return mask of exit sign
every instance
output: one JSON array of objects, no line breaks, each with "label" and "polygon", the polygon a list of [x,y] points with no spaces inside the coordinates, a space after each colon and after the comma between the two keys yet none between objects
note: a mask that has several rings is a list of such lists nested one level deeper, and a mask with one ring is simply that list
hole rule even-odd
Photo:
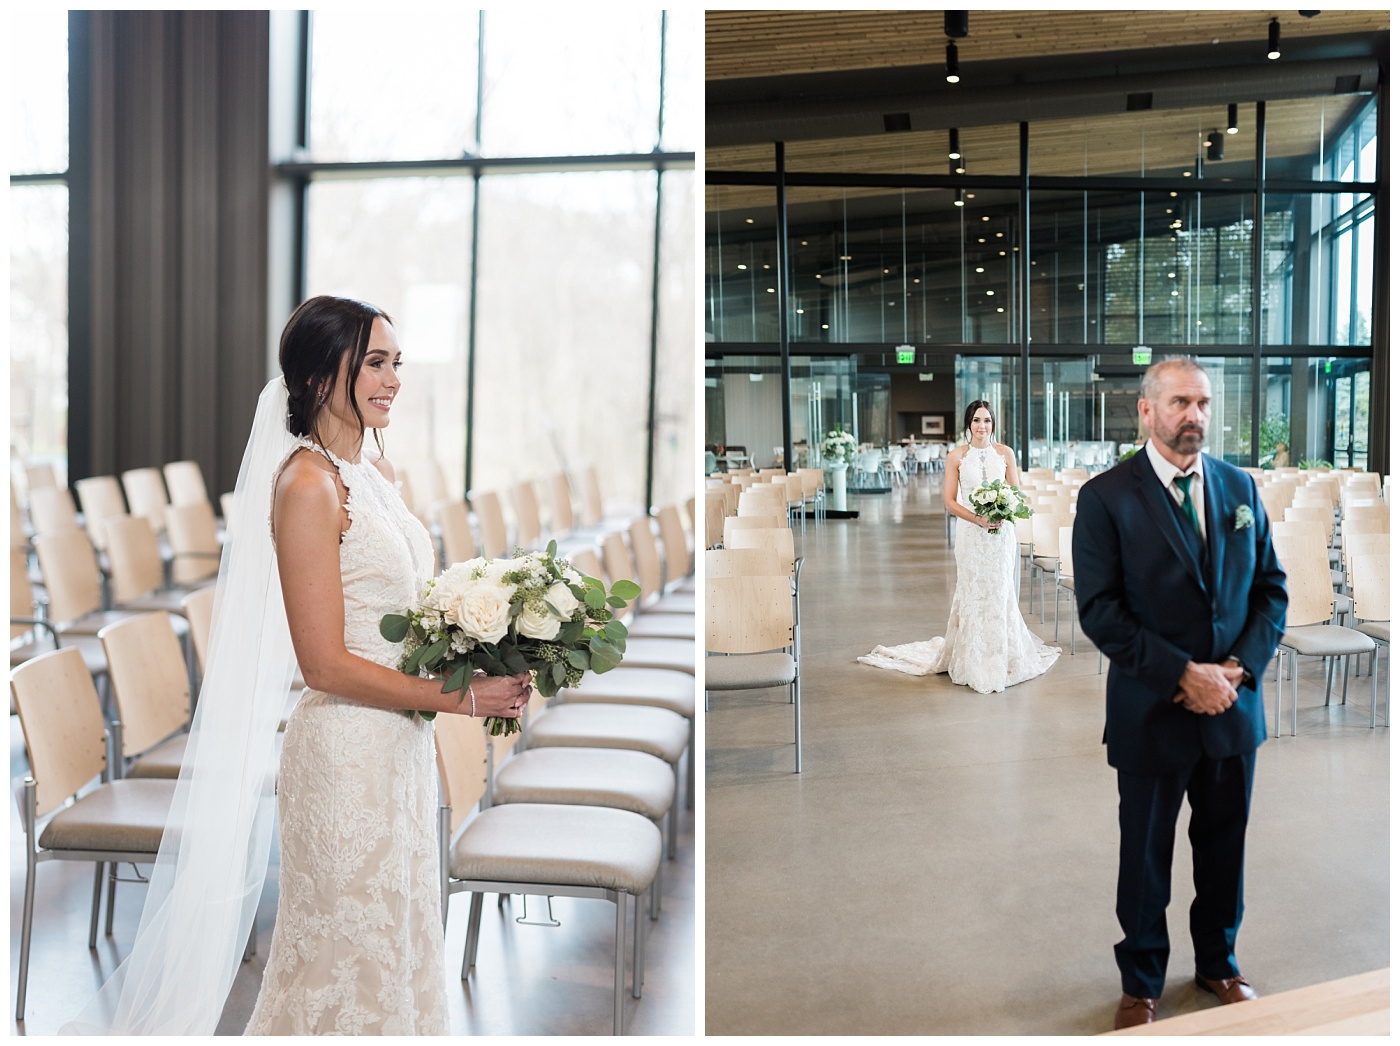
[{"label": "exit sign", "polygon": [[1139,346],[1133,350],[1133,364],[1145,366],[1151,364],[1152,352],[1151,348]]},{"label": "exit sign", "polygon": [[897,362],[900,364],[911,364],[915,362],[915,352],[911,349],[899,349],[897,352]]}]

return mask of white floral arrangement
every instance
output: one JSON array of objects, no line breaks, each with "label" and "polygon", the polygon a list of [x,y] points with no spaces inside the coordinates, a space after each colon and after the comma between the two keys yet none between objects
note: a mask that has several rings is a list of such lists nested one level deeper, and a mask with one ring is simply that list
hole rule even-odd
[{"label": "white floral arrangement", "polygon": [[857,445],[854,436],[843,431],[839,427],[828,432],[821,443],[821,453],[824,460],[829,461],[837,461],[849,463],[855,456]]},{"label": "white floral arrangement", "polygon": [[1014,486],[1001,479],[995,479],[983,483],[969,494],[969,501],[975,514],[988,519],[993,526],[1015,519],[1029,519],[1033,512],[1022,492]]},{"label": "white floral arrangement", "polygon": [[[619,664],[625,652],[627,629],[611,612],[641,593],[638,584],[621,578],[608,591],[601,580],[580,573],[567,559],[557,558],[555,542],[542,552],[517,551],[512,559],[475,559],[451,565],[428,583],[417,605],[400,614],[384,615],[379,628],[386,641],[405,644],[398,668],[406,674],[443,676],[443,692],[466,691],[475,670],[502,677],[531,672],[536,690],[550,698],[562,688],[577,686],[585,671],[605,672]],[[488,717],[485,724],[492,735],[511,734],[520,729],[516,719]],[[435,712],[410,712],[431,720]]]}]

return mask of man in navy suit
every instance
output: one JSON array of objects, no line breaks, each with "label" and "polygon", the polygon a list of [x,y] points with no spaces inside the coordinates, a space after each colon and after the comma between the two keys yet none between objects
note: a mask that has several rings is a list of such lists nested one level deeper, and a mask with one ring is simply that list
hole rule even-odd
[{"label": "man in navy suit", "polygon": [[1107,679],[1105,740],[1109,764],[1118,771],[1120,852],[1116,912],[1125,937],[1115,948],[1123,990],[1115,1029],[1154,1021],[1164,985],[1169,948],[1166,918],[1175,827],[1183,795],[1188,796],[1195,891],[1190,911],[1196,983],[1228,1004],[1256,997],[1237,966],[1234,947],[1243,911],[1243,854],[1256,750],[1267,734],[1259,682],[1283,632],[1287,599],[1283,572],[1273,551],[1266,514],[1250,475],[1201,451],[1212,408],[1210,385],[1203,368],[1190,359],[1167,359],[1148,369],[1137,409],[1150,438],[1142,450],[1081,488],[1073,535],[1076,596],[1084,632],[1112,662]]}]

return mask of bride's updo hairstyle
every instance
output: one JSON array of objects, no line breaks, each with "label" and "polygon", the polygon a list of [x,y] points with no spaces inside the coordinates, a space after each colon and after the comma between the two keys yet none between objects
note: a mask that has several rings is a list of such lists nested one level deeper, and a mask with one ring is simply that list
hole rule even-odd
[{"label": "bride's updo hairstyle", "polygon": [[970,440],[971,424],[976,412],[980,408],[985,408],[992,420],[992,429],[995,434],[995,416],[990,403],[984,400],[975,400],[968,405],[965,411],[963,432]]},{"label": "bride's updo hairstyle", "polygon": [[309,298],[294,311],[280,338],[279,362],[288,391],[289,411],[288,428],[294,436],[307,436],[319,442],[318,421],[340,372],[342,359],[348,359],[345,379],[347,399],[363,431],[364,418],[355,400],[354,388],[366,355],[373,322],[376,318],[393,323],[387,313],[373,305],[352,299],[324,295]]}]

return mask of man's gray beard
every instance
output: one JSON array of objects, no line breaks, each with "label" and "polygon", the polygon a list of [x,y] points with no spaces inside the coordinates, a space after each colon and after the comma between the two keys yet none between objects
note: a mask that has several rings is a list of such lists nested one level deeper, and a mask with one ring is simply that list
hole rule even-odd
[{"label": "man's gray beard", "polygon": [[[1173,438],[1165,441],[1168,447],[1177,453],[1186,454],[1192,454],[1199,453],[1204,442],[1204,432],[1182,431],[1174,434]],[[1194,447],[1187,447],[1183,444],[1187,438],[1192,438],[1196,441]]]}]

